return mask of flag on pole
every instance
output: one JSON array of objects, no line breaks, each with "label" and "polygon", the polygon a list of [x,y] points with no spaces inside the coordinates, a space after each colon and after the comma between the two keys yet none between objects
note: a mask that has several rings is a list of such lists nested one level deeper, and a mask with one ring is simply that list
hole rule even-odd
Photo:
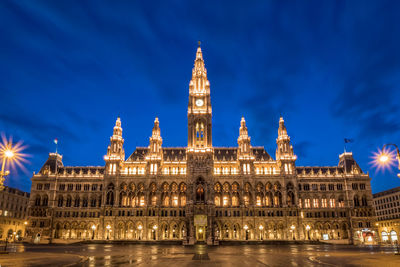
[{"label": "flag on pole", "polygon": [[57,144],[58,144],[58,139],[56,139],[58,138],[54,139],[54,143]]},{"label": "flag on pole", "polygon": [[355,140],[352,139],[344,138],[344,143],[351,143]]}]

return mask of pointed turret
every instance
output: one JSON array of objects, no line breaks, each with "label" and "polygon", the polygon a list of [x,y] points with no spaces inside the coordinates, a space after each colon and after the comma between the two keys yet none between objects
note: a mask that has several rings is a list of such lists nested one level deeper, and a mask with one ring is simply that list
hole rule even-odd
[{"label": "pointed turret", "polygon": [[159,121],[157,117],[156,116],[154,123],[153,129],[152,131],[152,135],[150,138],[150,145],[149,150],[152,156],[153,155],[159,155],[161,151],[162,141],[159,124]]},{"label": "pointed turret", "polygon": [[106,162],[106,170],[107,168],[109,174],[116,174],[120,164],[120,162],[125,160],[125,155],[123,146],[124,142],[124,140],[122,137],[122,132],[121,121],[119,117],[118,117],[116,121],[115,125],[113,129],[113,134],[110,138],[110,145],[109,145],[107,150],[107,154],[104,158]]},{"label": "pointed turret", "polygon": [[280,116],[278,132],[278,137],[276,140],[277,145],[276,154],[276,159],[280,164],[281,168],[281,172],[288,174],[293,174],[293,171],[295,167],[295,161],[297,158],[293,151],[293,147],[291,144],[290,138],[287,133],[287,130],[284,121],[285,120],[281,117]]},{"label": "pointed turret", "polygon": [[241,125],[239,130],[238,145],[238,155],[239,157],[243,157],[250,156],[251,149],[251,145],[250,142],[251,138],[248,135],[248,130],[246,126],[246,122],[243,116],[241,120]]},{"label": "pointed turret", "polygon": [[148,170],[151,175],[156,175],[160,169],[162,156],[162,141],[158,118],[156,117],[155,119],[151,137],[150,138],[150,142],[148,152],[146,159],[148,160]]}]

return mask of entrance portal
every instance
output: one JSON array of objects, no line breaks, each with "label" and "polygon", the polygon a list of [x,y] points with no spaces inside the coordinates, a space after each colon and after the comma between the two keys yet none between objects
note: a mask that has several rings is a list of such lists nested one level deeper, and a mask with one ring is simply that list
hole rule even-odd
[{"label": "entrance portal", "polygon": [[195,235],[196,241],[200,241],[202,242],[206,241],[207,223],[207,215],[195,215],[194,217]]},{"label": "entrance portal", "polygon": [[205,241],[205,239],[206,227],[204,226],[196,226],[196,240],[199,241]]}]

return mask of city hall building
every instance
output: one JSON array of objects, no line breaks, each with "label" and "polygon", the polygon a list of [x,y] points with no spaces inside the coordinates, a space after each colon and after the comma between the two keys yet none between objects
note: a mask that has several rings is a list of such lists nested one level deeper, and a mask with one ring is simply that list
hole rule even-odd
[{"label": "city hall building", "polygon": [[29,207],[28,235],[33,239],[133,240],[142,241],[181,240],[185,245],[203,241],[209,244],[217,244],[221,241],[314,240],[334,240],[353,243],[373,243],[377,240],[370,182],[370,177],[363,172],[350,153],[341,153],[337,166],[321,167],[296,166],[296,157],[283,118],[278,121],[275,159],[261,146],[253,146],[247,130],[245,119],[241,119],[237,142],[234,147],[214,147],[212,143],[212,111],[210,87],[200,46],[197,51],[189,87],[188,118],[188,135],[186,147],[166,147],[163,143],[159,120],[155,119],[149,143],[144,147],[138,147],[126,158],[120,117],[116,121],[107,151],[104,166],[64,166],[61,155],[52,152],[39,172],[33,175]]}]

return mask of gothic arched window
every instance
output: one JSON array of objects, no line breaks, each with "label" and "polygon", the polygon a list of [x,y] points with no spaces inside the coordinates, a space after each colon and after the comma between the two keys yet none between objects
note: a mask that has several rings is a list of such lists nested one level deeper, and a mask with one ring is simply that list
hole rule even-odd
[{"label": "gothic arched window", "polygon": [[196,201],[201,202],[203,202],[205,200],[204,193],[204,189],[201,185],[197,188],[196,195]]}]

